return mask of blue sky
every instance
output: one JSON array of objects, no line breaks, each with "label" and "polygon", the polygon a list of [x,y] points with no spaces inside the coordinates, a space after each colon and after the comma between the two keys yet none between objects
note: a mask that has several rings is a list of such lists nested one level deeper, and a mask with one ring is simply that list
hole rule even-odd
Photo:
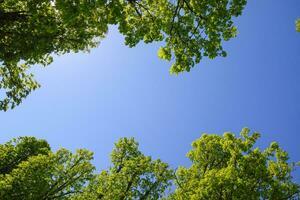
[{"label": "blue sky", "polygon": [[[5,113],[0,112],[1,128],[0,142],[4,142],[14,137],[28,135],[46,139],[54,149],[63,147],[74,150],[78,148],[87,148],[95,152],[95,163],[98,169],[108,168],[109,164],[109,154],[119,137],[135,137],[139,143],[143,152],[170,163],[172,167],[190,164],[184,155],[190,148],[190,143],[204,132],[221,134],[226,131],[238,132],[245,126],[262,134],[258,146],[263,148],[272,141],[278,141],[283,148],[289,152],[292,162],[300,160],[300,59],[300,33],[295,32],[295,21],[300,15],[300,0],[277,1],[271,0],[250,0],[243,15],[236,20],[239,32],[238,37],[224,44],[228,52],[228,58],[206,59],[189,72],[177,76],[169,75],[169,63],[158,59],[156,54],[159,44],[140,45],[131,49],[123,45],[123,38],[113,27],[97,49],[93,49],[88,55],[84,53],[64,55],[56,58],[54,63],[46,68],[35,68],[35,74],[42,87],[30,95],[19,107]],[[296,182],[300,182],[300,169],[294,174]]]}]

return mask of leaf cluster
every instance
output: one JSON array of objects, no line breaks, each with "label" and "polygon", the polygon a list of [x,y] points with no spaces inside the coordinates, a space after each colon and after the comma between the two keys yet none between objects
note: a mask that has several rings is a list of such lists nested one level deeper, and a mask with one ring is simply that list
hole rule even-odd
[{"label": "leaf cluster", "polygon": [[300,186],[293,179],[291,173],[296,168],[296,163],[289,163],[288,153],[280,148],[276,142],[271,143],[266,149],[262,150],[254,146],[260,134],[256,133],[250,134],[250,130],[246,128],[241,131],[240,136],[236,136],[232,133],[226,132],[223,136],[214,134],[204,134],[192,143],[192,148],[187,155],[191,162],[191,167],[178,167],[176,171],[172,170],[168,165],[159,159],[155,160],[140,151],[138,143],[132,138],[122,138],[116,143],[111,155],[111,166],[106,170],[102,170],[98,174],[93,172],[95,168],[91,163],[94,154],[81,148],[74,153],[62,148],[53,153],[47,142],[31,137],[21,137],[0,145],[0,199],[7,200],[21,199],[26,200],[55,199],[68,200],[128,200],[132,199],[147,200],[151,199],[180,200],[190,199],[205,200],[238,200],[243,199],[256,200],[260,199],[267,200],[293,200],[300,199]]},{"label": "leaf cluster", "polygon": [[87,181],[92,179],[94,167],[90,162],[93,157],[91,152],[81,149],[74,154],[65,149],[61,149],[56,152],[52,152],[47,142],[43,140],[38,140],[32,137],[20,137],[22,138],[15,139],[3,145],[0,145],[0,199],[7,200],[18,200],[22,199],[35,200],[64,199],[68,199],[73,195],[81,192]]},{"label": "leaf cluster", "polygon": [[285,199],[299,199],[299,185],[293,182],[291,174],[295,167],[295,163],[288,163],[288,153],[282,150],[276,142],[271,143],[264,151],[253,147],[260,135],[258,132],[251,135],[249,129],[245,128],[240,132],[241,137],[237,137],[233,134],[228,132],[222,136],[218,135],[211,135],[205,134],[192,143],[192,149],[186,156],[191,160],[192,164],[189,168],[181,167],[176,171],[176,181],[177,187],[171,199],[209,199],[213,200],[246,199],[252,200],[263,199],[270,199],[274,200]]},{"label": "leaf cluster", "polygon": [[222,41],[235,37],[237,30],[233,23],[233,18],[241,14],[247,0],[146,0],[1,0],[0,5],[0,88],[5,91],[4,99],[0,101],[0,109],[5,111],[20,104],[29,93],[39,87],[29,70],[34,64],[49,65],[53,60],[52,55],[61,55],[69,52],[88,51],[99,44],[100,40],[105,37],[109,25],[116,25],[125,38],[125,44],[130,47],[136,46],[140,42],[149,43],[160,41],[165,45],[158,50],[158,56],[162,59],[170,61],[174,60],[169,72],[176,74],[189,70],[204,57],[214,58],[218,56],[227,56],[222,47]]}]

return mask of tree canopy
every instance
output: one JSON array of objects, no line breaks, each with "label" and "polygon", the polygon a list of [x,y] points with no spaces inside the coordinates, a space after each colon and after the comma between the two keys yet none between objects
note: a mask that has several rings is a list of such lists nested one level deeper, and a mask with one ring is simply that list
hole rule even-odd
[{"label": "tree canopy", "polygon": [[111,157],[112,165],[108,170],[104,170],[97,176],[95,180],[91,182],[82,195],[78,195],[75,199],[77,200],[96,199],[101,199],[105,200],[118,199],[122,200],[129,199],[149,200],[150,199],[159,199],[164,196],[165,191],[171,184],[171,180],[173,176],[173,171],[169,169],[168,165],[160,160],[152,160],[151,157],[143,155],[138,149],[138,144],[133,140],[135,139],[122,138],[116,145],[112,152]]},{"label": "tree canopy", "polygon": [[299,192],[300,188],[298,184],[293,182],[291,173],[295,166],[295,163],[288,163],[288,153],[282,150],[276,142],[271,143],[264,151],[253,147],[260,135],[258,132],[251,135],[249,129],[245,128],[240,132],[240,137],[236,137],[233,133],[226,132],[223,136],[211,134],[212,135],[204,134],[192,143],[192,149],[187,155],[193,164],[189,167],[180,167],[176,172],[176,183],[177,187],[170,199],[196,199],[203,200],[207,199],[216,200],[236,200],[245,199],[249,200],[268,199],[276,200],[285,199],[300,199]]},{"label": "tree canopy", "polygon": [[32,137],[20,137],[22,138],[15,139],[5,144],[0,146],[0,199],[7,200],[18,200],[22,199],[27,200],[36,200],[63,199],[67,199],[76,194],[80,193],[87,182],[92,179],[94,167],[90,162],[93,157],[91,152],[81,149],[74,154],[65,149],[61,149],[56,152],[52,152],[47,142],[43,140],[39,140]]},{"label": "tree canopy", "polygon": [[299,33],[300,31],[300,19],[297,19],[296,22],[296,29]]},{"label": "tree canopy", "polygon": [[95,167],[90,163],[94,156],[90,151],[82,149],[77,150],[75,154],[63,148],[55,152],[51,152],[48,142],[31,137],[21,137],[0,145],[0,200],[47,200],[58,199],[62,200],[69,199],[79,200],[94,199],[158,199],[163,196],[165,191],[171,184],[171,179],[173,175],[173,171],[169,169],[168,165],[160,160],[153,160],[139,151],[137,142],[133,139],[124,138],[120,139],[113,150],[111,155],[112,165],[108,170],[104,170],[98,175],[93,173]]},{"label": "tree canopy", "polygon": [[87,51],[98,45],[100,40],[105,37],[109,25],[116,25],[120,33],[125,36],[125,44],[130,47],[136,46],[140,42],[149,43],[160,41],[163,45],[158,51],[158,56],[162,59],[173,62],[169,72],[177,74],[181,72],[188,71],[204,57],[214,58],[218,56],[226,56],[226,52],[222,47],[222,42],[236,36],[237,30],[233,22],[233,17],[240,16],[247,0],[135,0],[15,0],[0,0],[0,88],[6,93],[0,103],[0,109],[5,110],[18,106],[29,93],[39,87],[29,70],[33,64],[47,65],[51,63],[55,54],[60,55],[70,52]]},{"label": "tree canopy", "polygon": [[111,155],[111,168],[103,170],[98,174],[94,172],[95,167],[91,163],[93,156],[91,152],[81,149],[73,153],[65,149],[60,149],[55,152],[51,151],[49,144],[45,141],[30,137],[21,137],[0,145],[0,199],[7,200],[15,199],[32,200],[68,199],[72,200],[121,199],[155,199],[183,200],[187,199],[208,200],[226,200],[243,199],[256,200],[260,199],[287,200],[300,199],[300,185],[293,181],[292,172],[297,165],[288,161],[288,153],[280,148],[276,142],[271,143],[266,149],[262,150],[254,146],[260,134],[256,133],[250,134],[250,130],[245,128],[241,132],[240,136],[236,136],[232,133],[226,132],[223,136],[214,134],[204,134],[192,143],[192,150],[186,155],[191,161],[191,167],[179,167],[174,171],[165,163],[158,159],[156,160],[144,155],[139,149],[138,143],[132,138],[122,138],[116,143]]}]

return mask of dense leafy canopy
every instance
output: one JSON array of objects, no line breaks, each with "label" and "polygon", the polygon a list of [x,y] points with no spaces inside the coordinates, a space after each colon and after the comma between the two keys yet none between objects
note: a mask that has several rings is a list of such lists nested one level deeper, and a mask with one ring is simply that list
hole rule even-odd
[{"label": "dense leafy canopy", "polygon": [[[28,71],[31,65],[36,64],[48,65],[52,62],[51,54],[63,54],[72,51],[76,52],[82,50],[86,50],[96,46],[100,38],[104,37],[107,30],[107,24],[106,19],[101,17],[105,11],[101,6],[95,6],[96,2],[88,1],[73,1],[57,0],[53,1],[47,0],[2,0],[0,3],[0,68],[0,89],[6,90],[6,96],[0,103],[0,109],[5,110],[12,108],[21,103],[22,99],[28,95],[33,90],[39,87],[39,85]],[[101,4],[100,0],[97,4]]]},{"label": "dense leafy canopy", "polygon": [[252,147],[260,136],[258,133],[249,134],[249,129],[246,128],[241,131],[241,137],[237,137],[231,133],[224,133],[223,137],[218,135],[212,135],[204,134],[192,143],[193,148],[187,155],[193,164],[189,168],[181,167],[176,171],[176,179],[177,189],[170,199],[193,199],[204,200],[208,199],[215,200],[236,200],[245,199],[249,200],[268,199],[272,200],[289,199],[300,199],[299,192],[300,186],[292,181],[291,171],[296,167],[294,163],[290,164],[287,162],[289,158],[288,153],[282,150],[276,142],[271,143],[269,147],[264,150]]},{"label": "dense leafy canopy", "polygon": [[[243,199],[256,200],[260,199],[271,200],[285,200],[300,199],[300,186],[292,180],[291,172],[295,167],[295,163],[288,163],[288,153],[282,150],[277,143],[273,142],[269,147],[263,150],[253,147],[260,135],[256,132],[250,135],[248,129],[243,129],[239,137],[227,132],[223,136],[211,134],[204,134],[192,143],[192,149],[187,155],[192,163],[190,167],[179,167],[174,174],[167,164],[159,160],[154,160],[150,157],[143,154],[138,148],[138,144],[134,139],[122,138],[116,143],[111,155],[112,166],[108,170],[104,170],[97,174],[93,173],[94,167],[91,163],[92,153],[86,150],[79,150],[74,154],[65,149],[60,149],[56,152],[52,152],[47,142],[30,137],[22,137],[11,141],[0,146],[0,199],[7,200],[21,199],[26,200],[54,199],[91,200],[101,199],[105,200],[118,199],[155,199],[183,200],[187,199],[208,200],[238,200]],[[171,182],[175,182],[175,190],[171,191]]]},{"label": "dense leafy canopy", "polygon": [[142,41],[146,43],[157,41],[162,41],[164,45],[158,51],[158,57],[169,61],[174,60],[170,71],[177,74],[184,71],[188,71],[205,56],[212,58],[219,56],[227,56],[222,47],[222,40],[228,40],[236,35],[236,28],[233,24],[232,18],[241,14],[247,0],[115,0],[0,0],[0,89],[5,90],[5,95],[0,102],[0,110],[6,110],[17,105],[33,90],[40,86],[28,71],[31,66],[35,64],[47,65],[52,62],[52,54],[59,55],[70,52],[86,51],[97,46],[101,38],[105,37],[109,24],[118,26],[120,33],[125,36],[125,44],[132,48]]},{"label": "dense leafy canopy", "polygon": [[93,177],[92,172],[95,168],[90,162],[92,158],[92,153],[86,150],[79,150],[74,154],[65,149],[60,149],[55,153],[51,152],[48,144],[44,141],[29,137],[23,137],[0,146],[0,163],[1,167],[0,176],[0,199],[7,200],[17,200],[24,199],[28,200],[55,199],[66,199],[72,195],[80,193],[85,183]]},{"label": "dense leafy canopy", "polygon": [[142,154],[138,149],[138,144],[132,139],[122,138],[117,144],[111,155],[112,165],[109,170],[102,171],[93,182],[91,182],[84,193],[76,198],[74,198],[83,200],[90,199],[102,199],[106,200],[117,199],[123,200],[128,199],[137,199],[142,200],[151,199],[155,200],[161,198],[164,194],[165,190],[171,185],[171,180],[173,176],[173,172],[169,169],[167,164],[159,160],[153,160],[149,157]]},{"label": "dense leafy canopy", "polygon": [[297,19],[296,22],[296,29],[299,33],[300,31],[300,19]]},{"label": "dense leafy canopy", "polygon": [[17,200],[21,199],[26,200],[77,199],[157,199],[163,196],[165,191],[171,184],[171,179],[173,175],[173,171],[169,169],[168,165],[159,160],[153,160],[148,156],[143,155],[138,149],[138,144],[132,139],[123,138],[116,145],[111,156],[113,166],[108,170],[104,170],[98,175],[93,174],[94,167],[91,163],[93,157],[91,152],[83,149],[77,150],[75,154],[65,149],[60,149],[55,153],[51,151],[48,143],[43,140],[38,140],[32,137],[20,137],[0,146],[0,200]]}]

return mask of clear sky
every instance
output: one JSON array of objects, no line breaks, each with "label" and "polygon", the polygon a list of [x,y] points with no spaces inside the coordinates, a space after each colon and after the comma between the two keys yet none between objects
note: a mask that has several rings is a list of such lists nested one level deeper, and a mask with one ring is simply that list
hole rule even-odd
[{"label": "clear sky", "polygon": [[[58,57],[55,62],[46,68],[35,68],[36,77],[43,87],[32,93],[19,107],[5,113],[0,112],[1,128],[0,142],[4,142],[14,137],[28,135],[46,139],[54,149],[64,147],[73,150],[77,148],[87,148],[95,152],[95,163],[98,169],[108,168],[109,164],[109,154],[115,142],[121,137],[135,137],[140,144],[142,151],[146,154],[170,163],[172,167],[190,164],[184,155],[190,148],[190,143],[204,132],[221,134],[226,131],[238,132],[246,126],[263,134],[257,146],[264,147],[272,141],[278,141],[282,147],[290,153],[291,161],[300,161],[300,33],[295,32],[295,21],[300,15],[300,0],[249,0],[243,15],[236,20],[239,32],[238,37],[224,43],[229,55],[225,58],[218,58],[214,60],[205,60],[188,73],[175,76],[169,74],[170,63],[158,59],[156,54],[159,44],[144,45],[140,43],[136,48],[130,49],[124,45],[122,36],[113,27],[97,49],[93,49],[89,54],[71,54]],[[300,182],[300,168],[295,175],[296,182]]]}]

